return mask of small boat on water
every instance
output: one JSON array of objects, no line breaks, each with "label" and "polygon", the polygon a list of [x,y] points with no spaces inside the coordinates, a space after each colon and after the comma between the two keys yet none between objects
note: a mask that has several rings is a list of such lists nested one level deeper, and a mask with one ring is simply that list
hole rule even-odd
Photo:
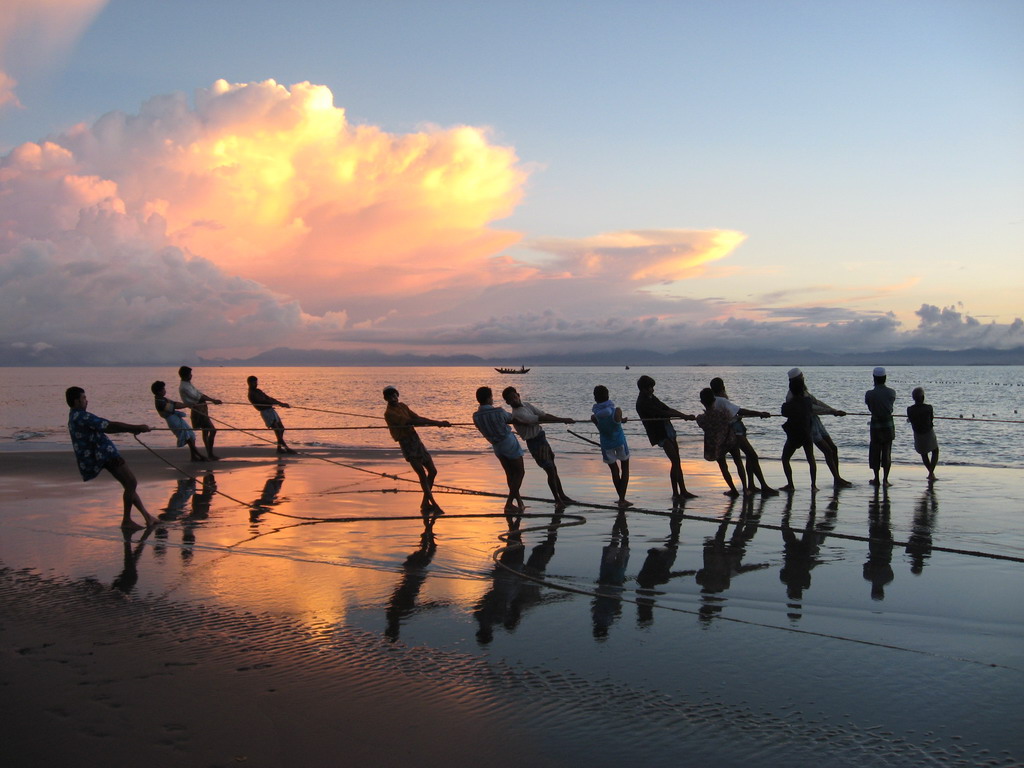
[{"label": "small boat on water", "polygon": [[521,366],[520,368],[495,368],[496,371],[501,374],[524,374],[528,373],[532,369]]}]

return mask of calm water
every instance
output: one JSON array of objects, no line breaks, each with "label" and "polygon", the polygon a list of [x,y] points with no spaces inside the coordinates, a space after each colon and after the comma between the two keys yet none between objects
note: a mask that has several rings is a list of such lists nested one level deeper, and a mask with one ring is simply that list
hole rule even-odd
[{"label": "calm water", "polygon": [[[381,427],[383,385],[392,384],[400,389],[404,401],[424,416],[470,424],[476,387],[486,383],[498,393],[505,385],[514,384],[525,398],[553,413],[585,421],[573,431],[594,436],[589,420],[593,385],[605,384],[626,415],[633,415],[637,378],[646,372],[657,380],[657,396],[670,405],[691,414],[701,410],[697,395],[713,376],[722,376],[733,400],[744,407],[778,414],[787,387],[785,367],[670,367],[630,370],[595,367],[536,368],[524,376],[502,376],[487,368],[195,368],[194,381],[201,390],[226,402],[211,412],[227,426],[251,430],[263,428],[259,416],[245,401],[247,375],[256,374],[264,391],[294,406],[281,412],[296,445],[393,447]],[[937,416],[957,419],[936,421],[942,464],[1024,468],[1024,367],[890,367],[888,384],[897,391],[897,439],[892,452],[896,463],[918,463],[909,426],[903,418],[913,387],[923,386]],[[91,411],[108,418],[164,426],[153,412],[149,384],[158,378],[167,382],[172,397],[177,385],[176,370],[163,368],[1,368],[0,444],[68,443],[63,390],[74,383],[88,390]],[[863,394],[872,385],[869,369],[844,367],[805,368],[809,388],[820,400],[852,414],[864,414]],[[823,417],[844,461],[863,462],[867,451],[867,416],[851,415],[844,418]],[[429,446],[435,450],[476,452],[486,448],[472,426],[445,430],[424,430]],[[765,457],[779,457],[784,439],[780,418],[747,420],[751,441]],[[593,448],[556,425],[547,429],[559,452],[590,452]],[[683,455],[700,456],[700,430],[690,422],[679,427]],[[258,438],[224,429],[218,439],[223,445],[257,444]],[[645,445],[639,424],[626,426],[633,448]],[[146,437],[154,446],[172,443],[167,433]]]}]

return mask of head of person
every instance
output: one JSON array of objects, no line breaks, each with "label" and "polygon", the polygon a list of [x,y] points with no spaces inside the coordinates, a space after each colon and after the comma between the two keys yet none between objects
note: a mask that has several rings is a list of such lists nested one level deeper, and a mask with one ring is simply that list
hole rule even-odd
[{"label": "head of person", "polygon": [[481,386],[476,391],[476,398],[478,403],[482,405],[487,404],[493,404],[493,393],[491,388],[487,386]]},{"label": "head of person", "polygon": [[595,402],[600,403],[607,402],[610,398],[609,392],[606,386],[602,385],[598,385],[594,387],[593,394]]},{"label": "head of person", "polygon": [[154,381],[151,385],[151,392],[156,395],[162,395],[166,390],[166,386],[165,382],[157,380],[159,381]]},{"label": "head of person", "polygon": [[505,402],[511,406],[516,407],[520,406],[522,403],[521,398],[516,388],[512,386],[507,386],[502,392],[502,396]]},{"label": "head of person", "polygon": [[399,398],[399,392],[396,387],[389,385],[383,388],[382,392],[384,400],[390,402],[395,401],[396,403]]},{"label": "head of person", "polygon": [[656,384],[655,380],[651,377],[647,375],[642,375],[637,381],[637,386],[640,391],[653,390]]},{"label": "head of person", "polygon": [[68,406],[72,408],[81,407],[85,407],[82,403],[85,393],[84,389],[76,386],[73,386],[66,389],[66,401]]},{"label": "head of person", "polygon": [[924,403],[925,399],[925,390],[921,387],[915,387],[912,392],[912,398],[916,404],[920,404]]},{"label": "head of person", "polygon": [[885,367],[878,366],[873,369],[873,377],[875,385],[885,384],[887,376]]},{"label": "head of person", "polygon": [[186,381],[190,380],[192,375],[192,368],[187,366],[181,366],[178,370],[178,374],[181,380]]},{"label": "head of person", "polygon": [[717,396],[725,396],[725,388],[723,379],[719,377],[716,377],[710,380],[710,390]]},{"label": "head of person", "polygon": [[258,384],[258,379],[255,375],[251,375],[247,377],[247,383],[249,388],[255,388]]},{"label": "head of person", "polygon": [[700,401],[707,409],[713,406],[715,402],[715,394],[712,389],[709,387],[701,390],[699,394]]},{"label": "head of person", "polygon": [[803,394],[806,390],[806,386],[803,373],[800,368],[792,368],[787,373],[790,391],[797,395]]}]

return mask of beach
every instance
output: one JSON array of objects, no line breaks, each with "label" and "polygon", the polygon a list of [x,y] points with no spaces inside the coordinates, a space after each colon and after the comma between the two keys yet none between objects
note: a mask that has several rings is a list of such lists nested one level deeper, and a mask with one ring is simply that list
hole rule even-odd
[{"label": "beach", "polygon": [[[868,468],[848,461],[852,489],[808,491],[805,464],[796,463],[797,492],[730,501],[714,464],[684,460],[687,484],[700,497],[673,510],[663,454],[637,445],[629,497],[636,505],[620,516],[605,466],[592,455],[559,456],[565,491],[585,503],[555,511],[539,469],[527,463],[527,513],[513,525],[504,517],[501,470],[489,452],[436,452],[443,516],[425,526],[411,472],[396,450],[309,450],[280,459],[267,448],[230,446],[219,463],[188,464],[182,451],[125,449],[145,503],[165,519],[157,529],[124,537],[118,527],[121,488],[107,475],[82,484],[67,450],[6,451],[0,472],[0,556],[2,735],[8,765],[91,764],[230,765],[575,764],[861,765],[1015,765],[1024,760],[1024,614],[1019,597],[1024,575],[1024,534],[1016,470],[939,466],[939,481],[929,486],[921,466],[898,465],[885,492],[867,485]],[[769,480],[782,482],[778,462],[766,461]]]}]

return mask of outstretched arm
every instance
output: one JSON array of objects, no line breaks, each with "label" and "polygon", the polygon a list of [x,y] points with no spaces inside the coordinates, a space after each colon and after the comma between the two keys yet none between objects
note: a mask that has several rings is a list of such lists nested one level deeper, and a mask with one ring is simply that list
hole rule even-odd
[{"label": "outstretched arm", "polygon": [[141,425],[110,421],[104,431],[111,434],[118,433],[126,433],[137,434],[152,431],[148,425]]}]

